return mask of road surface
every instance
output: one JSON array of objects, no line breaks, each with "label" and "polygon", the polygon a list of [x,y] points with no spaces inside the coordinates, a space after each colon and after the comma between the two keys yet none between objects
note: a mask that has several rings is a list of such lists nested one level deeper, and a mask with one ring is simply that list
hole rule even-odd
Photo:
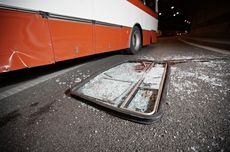
[{"label": "road surface", "polygon": [[[0,152],[9,151],[61,151],[59,152],[82,151],[137,151],[172,152],[189,151],[193,152],[204,151],[230,151],[230,56],[207,50],[186,44],[178,40],[174,36],[170,38],[160,38],[157,44],[152,45],[148,47],[144,47],[141,52],[136,55],[126,55],[119,52],[108,53],[74,60],[60,63],[53,65],[14,72],[0,75],[0,147]],[[184,61],[179,63],[171,64],[169,70],[164,89],[162,100],[161,109],[163,116],[158,122],[150,125],[145,125],[132,122],[116,117],[104,111],[77,100],[65,94],[70,87],[89,77],[98,70],[102,70],[118,63],[131,59],[142,59],[160,60],[167,60]]]}]

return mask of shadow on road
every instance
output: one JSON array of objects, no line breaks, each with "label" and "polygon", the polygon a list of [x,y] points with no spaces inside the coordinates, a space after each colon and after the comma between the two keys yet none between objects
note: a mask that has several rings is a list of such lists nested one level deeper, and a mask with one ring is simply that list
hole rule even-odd
[{"label": "shadow on road", "polygon": [[93,55],[65,61],[57,62],[58,63],[43,66],[30,68],[13,71],[5,73],[0,73],[0,88],[2,88],[10,85],[14,85],[30,80],[49,74],[68,68],[79,65],[85,63],[101,59],[116,55],[123,54],[124,50],[120,50],[118,51],[117,51],[105,53]]}]

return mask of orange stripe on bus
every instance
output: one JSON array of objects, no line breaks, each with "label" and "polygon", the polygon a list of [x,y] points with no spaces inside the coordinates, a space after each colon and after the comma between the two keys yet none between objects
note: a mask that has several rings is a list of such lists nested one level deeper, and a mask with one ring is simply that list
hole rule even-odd
[{"label": "orange stripe on bus", "polygon": [[55,61],[61,61],[89,55],[94,54],[93,39],[93,25],[91,24],[87,24],[83,23],[75,22],[60,20],[48,20],[49,24],[49,28],[50,28],[53,45],[54,52],[55,56]]},{"label": "orange stripe on bus", "polygon": [[124,28],[101,25],[93,24],[88,24],[75,22],[60,20],[49,20],[49,22],[53,45],[55,57],[55,61],[61,61],[74,58],[95,54],[123,49],[128,48],[129,46],[129,39],[131,28]]},{"label": "orange stripe on bus", "polygon": [[153,17],[157,19],[158,18],[158,14],[154,12],[148,7],[143,4],[140,0],[128,0],[128,2],[132,3],[134,5],[147,13]]},{"label": "orange stripe on bus", "polygon": [[154,43],[156,43],[156,39],[157,41],[156,36],[156,32],[154,31],[143,30],[143,44],[144,46],[147,45]]},{"label": "orange stripe on bus", "polygon": [[153,31],[151,33],[151,44],[154,43],[158,42],[157,41],[157,32]]},{"label": "orange stripe on bus", "polygon": [[131,28],[127,28],[115,27],[100,25],[95,25],[95,52],[98,53],[106,52],[111,51],[128,48],[129,46],[129,39]]}]

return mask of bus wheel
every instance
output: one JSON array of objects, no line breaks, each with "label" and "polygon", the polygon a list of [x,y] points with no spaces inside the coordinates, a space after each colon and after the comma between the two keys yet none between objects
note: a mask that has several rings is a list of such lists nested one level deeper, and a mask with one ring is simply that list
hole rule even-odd
[{"label": "bus wheel", "polygon": [[127,51],[127,53],[131,54],[135,54],[141,49],[142,45],[141,31],[140,30],[137,26],[135,26],[132,31],[130,41],[130,47]]}]

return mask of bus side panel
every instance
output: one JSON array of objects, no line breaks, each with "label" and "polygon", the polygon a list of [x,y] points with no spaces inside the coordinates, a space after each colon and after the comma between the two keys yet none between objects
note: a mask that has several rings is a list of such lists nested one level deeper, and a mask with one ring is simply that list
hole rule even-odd
[{"label": "bus side panel", "polygon": [[98,53],[107,52],[121,49],[122,47],[120,43],[121,39],[121,29],[120,27],[116,27],[100,25],[95,24],[95,52]]},{"label": "bus side panel", "polygon": [[148,45],[150,44],[151,38],[151,32],[146,30],[143,30],[143,46]]},{"label": "bus side panel", "polygon": [[158,42],[157,41],[157,33],[154,31],[150,31],[144,30],[143,33],[143,44],[144,46],[147,45],[154,43]]},{"label": "bus side panel", "polygon": [[157,41],[157,33],[154,31],[152,31],[151,34],[151,43],[156,43]]},{"label": "bus side panel", "polygon": [[61,61],[89,55],[94,54],[93,41],[93,26],[92,24],[76,22],[72,21],[58,20],[54,20],[50,19],[49,22],[50,29],[52,38],[53,46],[55,57],[55,61]]},{"label": "bus side panel", "polygon": [[0,22],[1,20],[0,29],[0,72],[5,72],[18,69],[37,66],[54,63],[51,42],[48,27],[47,20],[42,18],[39,14],[22,12],[10,10],[0,9]]},{"label": "bus side panel", "polygon": [[131,31],[132,29],[127,27],[123,27],[122,29],[121,27],[121,37],[120,42],[121,48],[119,49],[124,49],[129,48],[129,43]]}]

